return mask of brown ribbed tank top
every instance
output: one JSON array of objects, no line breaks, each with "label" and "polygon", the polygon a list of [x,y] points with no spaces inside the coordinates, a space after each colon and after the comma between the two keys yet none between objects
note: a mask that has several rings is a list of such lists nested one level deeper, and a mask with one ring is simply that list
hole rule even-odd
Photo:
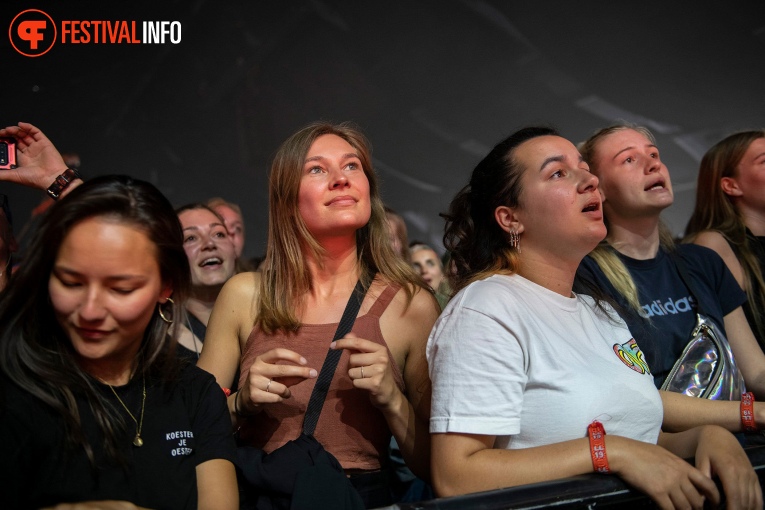
[{"label": "brown ribbed tank top", "polygon": [[[387,449],[391,435],[383,414],[371,404],[367,391],[355,388],[348,374],[350,353],[346,350],[342,354],[330,386],[314,435],[324,448],[336,457],[344,469],[357,469],[372,470],[381,468],[381,459],[387,458]],[[316,379],[308,379],[290,387],[292,397],[280,403],[264,405],[261,412],[246,421],[239,431],[242,443],[261,448],[268,453],[300,435],[307,406]],[[240,387],[247,381],[249,370],[256,357],[276,347],[283,347],[294,351],[306,358],[310,367],[320,370],[338,325],[334,324],[304,324],[294,333],[279,332],[267,336],[256,326],[252,331],[245,346],[241,363]],[[385,346],[392,363],[395,382],[403,393],[405,387],[402,375],[382,335],[379,319],[400,287],[388,284],[366,314],[357,318],[351,331],[357,336]]]}]

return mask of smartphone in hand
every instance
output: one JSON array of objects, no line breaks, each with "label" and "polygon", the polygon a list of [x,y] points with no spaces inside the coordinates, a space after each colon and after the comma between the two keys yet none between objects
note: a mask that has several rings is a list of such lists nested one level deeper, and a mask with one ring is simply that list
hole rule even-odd
[{"label": "smartphone in hand", "polygon": [[12,169],[17,167],[16,158],[16,141],[14,138],[6,137],[0,137],[0,170]]}]

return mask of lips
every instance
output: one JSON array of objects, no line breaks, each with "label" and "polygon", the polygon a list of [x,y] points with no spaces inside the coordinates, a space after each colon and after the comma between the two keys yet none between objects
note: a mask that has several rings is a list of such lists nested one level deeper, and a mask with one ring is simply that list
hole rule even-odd
[{"label": "lips", "polygon": [[652,191],[656,190],[665,189],[666,188],[665,181],[664,179],[658,179],[656,180],[651,182],[644,190],[645,191]]},{"label": "lips", "polygon": [[600,200],[595,199],[587,204],[582,210],[582,212],[592,212],[599,211],[601,206],[601,204]]},{"label": "lips", "polygon": [[222,265],[223,261],[220,257],[211,257],[204,259],[200,264],[199,262],[199,267],[203,267],[216,266]]},{"label": "lips", "polygon": [[328,203],[324,204],[328,206],[331,205],[352,205],[356,203],[356,199],[354,197],[347,195],[343,195],[332,198]]},{"label": "lips", "polygon": [[99,339],[108,335],[112,332],[108,330],[104,330],[88,328],[79,327],[75,326],[75,329],[80,336],[85,339]]}]

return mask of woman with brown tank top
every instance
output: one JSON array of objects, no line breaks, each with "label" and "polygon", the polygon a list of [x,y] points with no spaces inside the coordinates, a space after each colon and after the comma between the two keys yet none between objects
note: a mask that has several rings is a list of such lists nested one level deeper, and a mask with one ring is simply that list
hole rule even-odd
[{"label": "woman with brown tank top", "polygon": [[[298,437],[308,400],[346,303],[359,279],[368,290],[351,333],[330,346],[343,350],[314,435],[330,453],[335,456],[360,492],[368,507],[390,505],[390,493],[384,481],[388,441],[392,432],[413,472],[429,480],[429,441],[430,386],[425,355],[425,342],[438,314],[437,302],[412,269],[392,252],[386,228],[384,209],[365,136],[351,126],[320,123],[307,126],[285,141],[275,156],[270,175],[269,238],[264,269],[259,273],[242,273],[232,278],[222,289],[211,316],[199,366],[212,373],[224,388],[238,383],[239,390],[228,398],[232,422],[245,442],[269,452]],[[232,380],[241,363],[241,379]]]}]

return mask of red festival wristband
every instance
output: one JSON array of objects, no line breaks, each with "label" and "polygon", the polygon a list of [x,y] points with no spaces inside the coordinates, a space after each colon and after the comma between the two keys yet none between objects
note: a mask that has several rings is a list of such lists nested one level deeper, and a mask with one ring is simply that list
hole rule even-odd
[{"label": "red festival wristband", "polygon": [[221,387],[221,388],[224,393],[226,397],[229,397],[231,395],[231,391],[229,388]]},{"label": "red festival wristband", "polygon": [[605,442],[605,436],[606,434],[603,425],[597,421],[593,421],[588,427],[588,433],[592,462],[595,472],[603,474],[609,474],[610,470],[606,453]]},{"label": "red festival wristband", "polygon": [[757,427],[755,421],[753,408],[755,399],[752,392],[748,392],[741,395],[740,411],[742,427],[745,432],[757,432]]}]

